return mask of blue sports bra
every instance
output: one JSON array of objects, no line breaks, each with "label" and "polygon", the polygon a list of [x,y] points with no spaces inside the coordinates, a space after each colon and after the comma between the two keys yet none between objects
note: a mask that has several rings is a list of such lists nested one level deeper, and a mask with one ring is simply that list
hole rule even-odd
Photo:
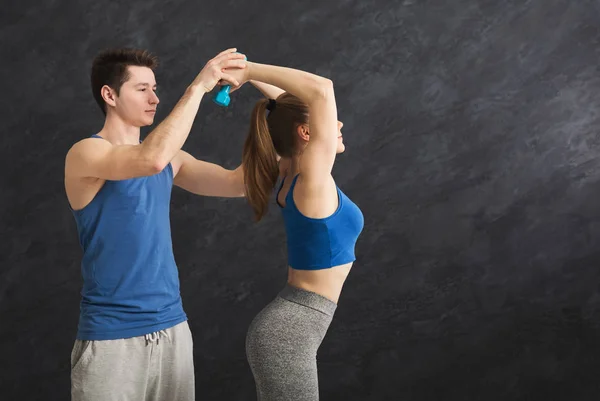
[{"label": "blue sports bra", "polygon": [[[296,175],[293,179],[291,186],[285,198],[286,206],[282,207],[277,200],[278,205],[282,211],[287,235],[288,262],[290,267],[300,270],[316,270],[325,269],[355,261],[355,245],[364,225],[364,218],[360,209],[336,186],[338,197],[338,209],[328,217],[316,219],[305,216],[297,208],[293,199],[293,191],[299,175]],[[285,182],[284,178],[277,193],[278,196]]]}]

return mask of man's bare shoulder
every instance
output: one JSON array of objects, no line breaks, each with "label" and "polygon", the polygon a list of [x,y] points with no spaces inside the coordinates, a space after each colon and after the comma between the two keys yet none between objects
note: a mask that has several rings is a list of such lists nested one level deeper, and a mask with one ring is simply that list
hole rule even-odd
[{"label": "man's bare shoulder", "polygon": [[75,142],[68,151],[65,158],[65,175],[76,175],[77,170],[81,167],[81,163],[86,163],[86,161],[90,161],[104,154],[111,149],[112,145],[111,143],[101,138],[93,137],[88,137]]},{"label": "man's bare shoulder", "polygon": [[112,144],[106,140],[102,138],[94,137],[87,137],[89,138],[84,138],[74,143],[69,150],[67,154],[71,153],[92,152],[96,150],[101,151],[112,146]]}]

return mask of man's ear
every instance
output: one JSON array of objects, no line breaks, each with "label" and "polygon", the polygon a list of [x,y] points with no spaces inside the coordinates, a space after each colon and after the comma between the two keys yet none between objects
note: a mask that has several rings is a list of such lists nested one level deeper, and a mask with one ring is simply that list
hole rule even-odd
[{"label": "man's ear", "polygon": [[101,95],[106,104],[110,106],[115,107],[116,105],[116,94],[114,90],[107,85],[104,85],[101,89]]}]

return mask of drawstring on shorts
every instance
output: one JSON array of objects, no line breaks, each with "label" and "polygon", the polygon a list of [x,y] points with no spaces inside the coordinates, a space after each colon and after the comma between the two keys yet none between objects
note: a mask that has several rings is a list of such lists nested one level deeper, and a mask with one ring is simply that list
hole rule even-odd
[{"label": "drawstring on shorts", "polygon": [[159,344],[159,340],[161,335],[165,336],[169,339],[169,336],[166,330],[160,330],[160,331],[147,334],[144,337],[146,341],[146,346],[147,346],[152,342],[156,342],[157,346]]}]

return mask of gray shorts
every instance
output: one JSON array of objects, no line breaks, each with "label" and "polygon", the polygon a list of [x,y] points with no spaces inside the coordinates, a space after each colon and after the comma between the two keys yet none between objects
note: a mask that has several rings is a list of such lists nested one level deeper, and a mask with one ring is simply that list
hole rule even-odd
[{"label": "gray shorts", "polygon": [[124,339],[92,341],[76,340],[71,355],[71,396],[73,401],[131,401],[193,401],[195,397],[194,382],[193,345],[191,333],[187,322],[183,322],[173,327],[143,336]]}]

